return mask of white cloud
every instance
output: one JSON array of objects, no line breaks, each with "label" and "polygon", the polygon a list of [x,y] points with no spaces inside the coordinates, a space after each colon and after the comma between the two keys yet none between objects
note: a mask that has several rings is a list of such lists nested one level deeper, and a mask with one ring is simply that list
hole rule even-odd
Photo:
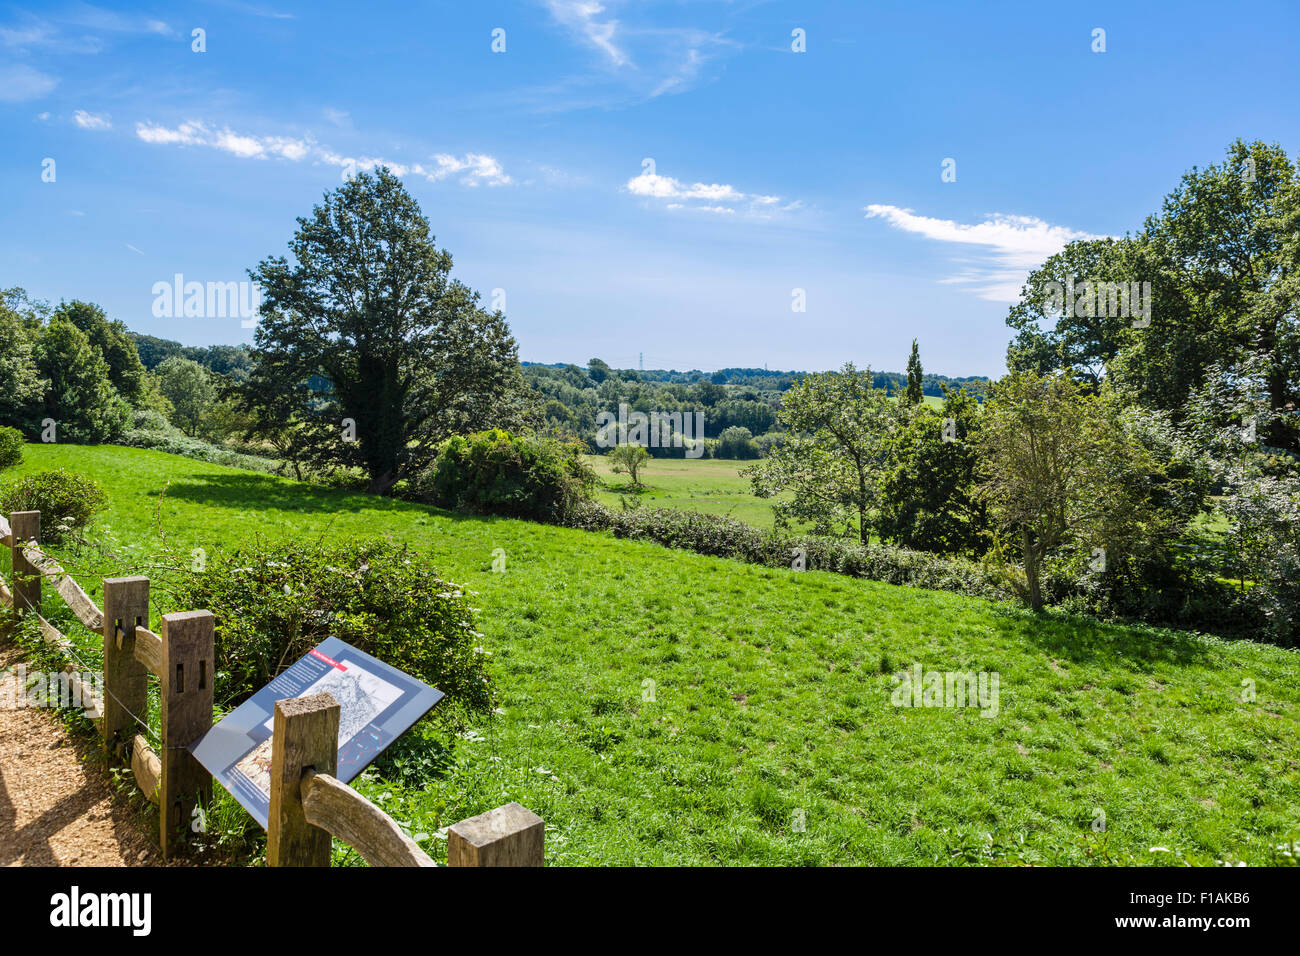
[{"label": "white cloud", "polygon": [[130,250],[142,256],[147,255],[139,249],[133,245],[129,243],[125,243],[126,247]]},{"label": "white cloud", "polygon": [[461,179],[462,184],[474,186],[484,183],[491,185],[509,184],[512,180],[505,173],[500,163],[489,155],[469,153],[460,158],[445,154],[437,154],[433,157],[437,165],[436,169],[424,174],[429,178],[435,180],[459,173],[466,173]]},{"label": "white cloud", "polygon": [[1101,236],[1050,224],[1036,217],[992,214],[979,223],[971,224],[916,215],[912,210],[883,204],[865,206],[866,218],[881,218],[895,228],[935,241],[973,246],[984,250],[988,258],[981,260],[964,260],[970,263],[957,274],[940,280],[943,284],[970,284],[981,299],[1013,303],[1019,301],[1020,290],[1028,273],[1071,241],[1105,238]]},{"label": "white cloud", "polygon": [[204,145],[206,132],[203,124],[195,122],[186,122],[174,129],[168,129],[159,125],[148,123],[138,123],[136,128],[137,136],[146,142],[158,144]]},{"label": "white cloud", "polygon": [[505,173],[502,164],[493,157],[485,154],[468,153],[459,158],[450,154],[434,154],[431,166],[420,163],[407,164],[394,162],[375,157],[348,157],[329,151],[321,151],[317,159],[328,164],[358,171],[368,171],[380,166],[387,166],[396,176],[420,175],[433,183],[461,173],[459,183],[468,186],[488,185],[493,186],[513,184],[513,179]]},{"label": "white cloud", "polygon": [[20,102],[45,96],[54,89],[58,82],[57,78],[41,72],[24,64],[15,64],[7,66],[0,66],[0,101],[9,102]]},{"label": "white cloud", "polygon": [[460,157],[443,153],[433,155],[431,164],[390,162],[378,157],[350,157],[319,146],[312,137],[258,136],[234,131],[227,127],[215,129],[200,121],[186,121],[173,128],[147,122],[137,123],[136,134],[143,141],[158,145],[201,146],[222,150],[240,158],[266,159],[275,157],[298,163],[307,159],[342,168],[361,171],[387,165],[398,176],[419,175],[433,182],[456,176],[463,185],[472,186],[485,185],[492,186],[507,185],[513,182],[499,161],[490,155],[469,152]]},{"label": "white cloud", "polygon": [[81,110],[74,110],[74,122],[81,128],[93,130],[107,130],[112,128],[110,117],[105,114],[94,114]]},{"label": "white cloud", "polygon": [[[627,181],[625,188],[634,195],[654,199],[668,199],[676,201],[667,204],[666,208],[673,209],[686,208],[718,213],[733,213],[743,206],[749,213],[755,213],[780,203],[780,197],[758,194],[747,194],[728,184],[708,184],[700,182],[685,184],[675,178],[651,172],[644,173]],[[681,202],[680,200],[694,200],[697,202]]]},{"label": "white cloud", "polygon": [[309,157],[315,144],[312,139],[277,136],[261,137],[238,133],[228,128],[210,129],[200,121],[187,121],[174,128],[143,122],[136,124],[136,135],[146,142],[155,144],[210,147],[230,153],[238,157],[263,159],[278,157],[296,162]]}]

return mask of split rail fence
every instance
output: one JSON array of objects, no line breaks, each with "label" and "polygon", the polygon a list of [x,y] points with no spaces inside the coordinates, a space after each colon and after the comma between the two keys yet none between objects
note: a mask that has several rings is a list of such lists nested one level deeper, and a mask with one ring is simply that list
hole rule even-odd
[{"label": "split rail fence", "polygon": [[[159,634],[149,630],[149,578],[140,576],[104,578],[102,611],[63,567],[40,548],[40,511],[0,514],[0,543],[12,549],[13,591],[0,579],[0,600],[22,617],[35,616],[44,640],[70,661],[61,677],[97,727],[108,764],[128,762],[140,790],[159,810],[159,842],[164,859],[170,859],[190,837],[196,807],[210,805],[214,780],[188,749],[211,728],[214,697],[214,617],[208,610],[162,614]],[[340,706],[326,693],[276,702],[274,715],[267,864],[271,866],[329,866],[332,836],[349,845],[373,866],[435,866],[434,861],[381,809],[335,777]],[[542,866],[544,858],[543,820],[517,803],[511,803],[448,827],[448,866]],[[103,635],[102,696],[71,665],[78,661],[75,645],[42,615],[42,583],[46,580],[84,626]],[[162,727],[157,750],[148,740],[148,675],[158,677]]]}]

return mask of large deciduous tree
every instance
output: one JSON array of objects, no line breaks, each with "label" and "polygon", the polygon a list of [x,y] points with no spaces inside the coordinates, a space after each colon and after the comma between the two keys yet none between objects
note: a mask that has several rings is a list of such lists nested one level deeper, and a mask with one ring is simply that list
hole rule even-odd
[{"label": "large deciduous tree", "polygon": [[1050,555],[1066,545],[1078,551],[1099,548],[1101,560],[1135,550],[1146,524],[1160,521],[1152,511],[1146,480],[1159,469],[1123,424],[1120,407],[1108,390],[1088,392],[1066,373],[1043,377],[1031,372],[1013,373],[997,383],[975,440],[982,472],[979,494],[986,501],[1003,553],[1019,554],[1024,569],[1024,599],[1035,611],[1043,607],[1042,571]]},{"label": "large deciduous tree", "polygon": [[35,342],[34,355],[39,372],[47,383],[40,417],[56,422],[56,440],[88,444],[112,441],[126,428],[130,408],[111,385],[108,364],[100,352],[92,346],[87,335],[66,319],[54,318],[40,330]]},{"label": "large deciduous tree", "polygon": [[788,490],[793,494],[775,501],[773,510],[779,524],[807,520],[819,534],[855,530],[864,545],[869,539],[889,452],[891,434],[900,421],[900,407],[874,386],[870,368],[859,372],[850,362],[837,372],[816,373],[804,377],[785,393],[778,423],[787,433],[786,441],[772,451],[770,457],[747,471],[755,494],[760,497],[775,497]]},{"label": "large deciduous tree", "polygon": [[963,390],[947,391],[942,412],[920,404],[909,407],[904,425],[895,431],[889,452],[888,469],[882,482],[877,527],[882,537],[908,548],[939,553],[964,553],[981,557],[988,549],[988,522],[985,503],[975,494],[977,460],[974,440],[983,418],[978,400]]},{"label": "large deciduous tree", "polygon": [[437,247],[417,202],[390,171],[382,167],[373,175],[362,173],[325,197],[309,217],[300,218],[290,249],[292,260],[270,256],[249,274],[264,290],[253,355],[256,365],[238,393],[255,418],[254,433],[292,443],[292,457],[322,467],[359,466],[369,477],[371,491],[384,492],[427,465],[444,437],[492,427],[516,428],[524,421],[526,398],[515,345],[503,315],[479,308],[478,294],[451,278],[452,256]]},{"label": "large deciduous tree", "polygon": [[45,383],[41,379],[33,353],[33,333],[19,313],[0,301],[0,424],[30,432],[34,426],[33,416],[43,398]]},{"label": "large deciduous tree", "polygon": [[146,396],[147,376],[136,347],[125,325],[121,321],[109,320],[101,306],[79,300],[59,304],[52,317],[65,319],[85,333],[91,345],[101,353],[108,367],[109,379],[119,394],[133,405],[141,404]]},{"label": "large deciduous tree", "polygon": [[[1224,162],[1190,170],[1138,234],[1118,240],[1086,240],[1072,243],[1033,272],[1006,322],[1018,333],[1008,349],[1008,368],[1042,374],[1065,368],[1097,385],[1106,378],[1148,408],[1171,411],[1180,420],[1191,392],[1201,386],[1212,365],[1232,367],[1252,356],[1263,356],[1271,417],[1265,439],[1273,447],[1300,454],[1300,211],[1300,172],[1280,146],[1236,141],[1230,146]],[[1152,284],[1149,325],[1127,316],[1099,314],[1097,309],[1053,309],[1049,283],[1067,280]]]},{"label": "large deciduous tree", "polygon": [[196,437],[215,404],[216,393],[210,373],[200,363],[178,356],[174,356],[162,362],[156,369],[160,391],[172,405],[172,421],[191,437]]}]

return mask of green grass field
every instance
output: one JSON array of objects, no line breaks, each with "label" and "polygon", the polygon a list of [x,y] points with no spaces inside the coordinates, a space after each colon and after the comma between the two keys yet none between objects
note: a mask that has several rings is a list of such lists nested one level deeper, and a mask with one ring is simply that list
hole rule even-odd
[{"label": "green grass field", "polygon": [[[406,788],[368,776],[358,786],[412,830],[435,856],[446,851],[437,831],[455,821],[515,799],[546,819],[547,858],[554,864],[946,864],[1029,861],[1066,863],[1235,859],[1268,864],[1274,845],[1300,837],[1300,655],[1284,649],[1024,611],[954,594],[907,589],[823,573],[775,570],[527,522],[462,517],[411,504],[339,492],[136,449],[36,445],[18,471],[68,466],[102,481],[111,505],[95,536],[117,552],[112,561],[63,550],[64,563],[98,594],[97,574],[149,573],[158,553],[228,548],[256,537],[343,540],[369,534],[391,535],[423,550],[446,577],[469,587],[500,700],[500,713],[452,743],[445,771]],[[1001,680],[997,717],[969,708],[892,707],[890,673],[915,664],[932,671],[995,671]],[[505,574],[490,571],[495,547],[507,551]],[[166,593],[154,590],[158,611],[171,610]],[[1241,700],[1246,680],[1254,682],[1257,698]],[[96,638],[77,631],[89,655]]]},{"label": "green grass field", "polygon": [[601,455],[591,455],[584,458],[596,472],[601,483],[595,494],[596,500],[612,507],[620,507],[622,498],[636,498],[644,507],[689,510],[730,516],[766,530],[774,525],[771,501],[758,498],[751,493],[749,480],[739,473],[757,462],[714,459],[650,459],[639,476],[645,488],[638,493],[633,493],[628,476],[612,473],[608,457]]}]

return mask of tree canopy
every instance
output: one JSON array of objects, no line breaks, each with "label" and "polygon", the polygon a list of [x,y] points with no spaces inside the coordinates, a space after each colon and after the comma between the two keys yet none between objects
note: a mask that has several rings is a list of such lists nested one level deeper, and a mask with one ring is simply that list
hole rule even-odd
[{"label": "tree canopy", "polygon": [[[1190,170],[1135,237],[1074,241],[1031,274],[1006,323],[1017,332],[1008,350],[1008,366],[1013,372],[1070,370],[1095,387],[1105,378],[1147,408],[1171,411],[1180,419],[1193,390],[1202,385],[1212,365],[1236,366],[1254,356],[1262,357],[1269,405],[1275,414],[1266,431],[1269,444],[1293,453],[1300,452],[1300,215],[1300,172],[1280,146],[1235,141],[1222,163]],[[1052,291],[1069,281],[1119,284],[1150,283],[1150,314],[1145,322],[1120,314],[1107,303],[1088,295],[1064,304]]]},{"label": "tree canopy", "polygon": [[249,275],[264,291],[253,351],[254,369],[238,392],[256,417],[255,433],[288,435],[297,456],[318,464],[361,467],[369,478],[371,491],[384,492],[430,463],[440,439],[492,427],[517,428],[527,411],[516,346],[502,314],[479,308],[479,295],[451,277],[452,256],[437,246],[417,202],[390,171],[381,167],[374,175],[360,174],[324,197],[309,217],[301,217],[290,247],[292,261],[282,256],[267,257]]}]

